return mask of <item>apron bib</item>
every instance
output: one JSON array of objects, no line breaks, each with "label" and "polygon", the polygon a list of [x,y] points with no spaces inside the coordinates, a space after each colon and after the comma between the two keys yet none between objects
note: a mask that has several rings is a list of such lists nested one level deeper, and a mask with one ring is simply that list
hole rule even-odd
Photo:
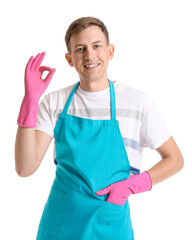
[{"label": "apron bib", "polygon": [[106,201],[108,194],[101,196],[97,196],[95,192],[100,190],[111,184],[128,178],[130,173],[130,166],[121,133],[120,134],[119,123],[116,119],[115,92],[113,84],[109,79],[110,88],[111,110],[111,120],[95,120],[83,118],[67,114],[68,109],[74,94],[80,82],[77,82],[68,98],[63,111],[59,116],[54,130],[55,138],[56,158],[57,162],[56,175],[50,193],[44,208],[37,235],[37,240],[134,240],[133,232],[128,201],[123,205],[117,205]]}]

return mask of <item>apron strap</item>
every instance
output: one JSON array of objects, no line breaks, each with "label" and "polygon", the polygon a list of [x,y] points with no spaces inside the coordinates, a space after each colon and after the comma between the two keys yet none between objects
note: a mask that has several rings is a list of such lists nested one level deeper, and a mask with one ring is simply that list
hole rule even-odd
[{"label": "apron strap", "polygon": [[74,94],[80,82],[79,80],[75,85],[70,94],[65,105],[64,109],[62,113],[63,116],[67,114],[68,109],[71,102]]},{"label": "apron strap", "polygon": [[[115,92],[113,82],[108,79],[110,87],[110,91],[111,107],[111,120],[116,120],[116,111],[115,96]],[[67,114],[68,109],[73,97],[78,86],[80,82],[79,80],[75,85],[70,94],[68,98],[63,111],[62,110],[62,114],[63,116]]]},{"label": "apron strap", "polygon": [[116,109],[115,94],[114,86],[112,82],[113,81],[111,81],[108,79],[110,86],[110,92],[111,106],[111,120],[114,120],[115,122],[116,118]]}]

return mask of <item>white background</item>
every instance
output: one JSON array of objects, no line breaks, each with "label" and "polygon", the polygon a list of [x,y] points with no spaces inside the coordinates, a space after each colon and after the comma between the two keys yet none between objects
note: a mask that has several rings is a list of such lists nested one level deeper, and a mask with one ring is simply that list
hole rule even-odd
[{"label": "white background", "polygon": [[[1,157],[0,180],[1,193],[0,202],[0,239],[8,240],[13,239],[26,240],[34,240],[43,208],[49,192],[55,173],[55,166],[52,159],[53,142],[47,152],[39,169],[31,176],[27,178],[21,178],[15,173],[14,152],[14,147],[17,128],[17,119],[24,92],[24,72],[25,66],[30,56],[45,50],[46,54],[43,64],[57,69],[56,73],[45,93],[68,86],[79,80],[75,70],[68,65],[64,56],[66,49],[64,41],[65,33],[70,23],[78,17],[87,16],[99,17],[107,25],[110,35],[110,40],[115,46],[115,55],[109,66],[108,77],[112,80],[116,80],[146,92],[152,98],[183,154],[185,161],[185,165],[182,171],[169,179],[157,185],[149,192],[129,197],[133,224],[136,240],[169,240],[192,239],[191,224],[192,207],[191,180],[191,141],[192,127],[191,107],[192,99],[191,95],[192,65],[192,8],[191,1],[166,0],[108,1],[101,0],[93,1],[36,0],[30,1],[25,0],[5,1],[0,6],[0,13],[1,33],[0,42],[1,92],[0,96],[1,120]],[[144,164],[142,170],[146,170],[159,161],[161,157],[154,151],[147,149],[144,152]]]}]

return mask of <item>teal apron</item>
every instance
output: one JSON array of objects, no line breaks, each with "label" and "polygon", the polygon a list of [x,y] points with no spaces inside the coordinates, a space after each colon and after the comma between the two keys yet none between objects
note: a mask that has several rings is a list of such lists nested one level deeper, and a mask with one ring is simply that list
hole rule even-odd
[{"label": "teal apron", "polygon": [[67,114],[68,109],[74,94],[80,82],[76,83],[65,105],[63,112],[60,114],[54,130],[57,163],[56,174],[49,196],[44,208],[37,235],[37,240],[132,240],[134,239],[129,207],[128,199],[124,205],[117,205],[106,201],[108,195],[98,196],[94,193],[108,186],[113,183],[120,181],[129,177],[130,171],[130,167],[129,162],[122,137],[119,127],[119,123],[116,119],[115,92],[113,84],[109,79],[110,88],[111,110],[111,120],[95,120],[83,118]]}]

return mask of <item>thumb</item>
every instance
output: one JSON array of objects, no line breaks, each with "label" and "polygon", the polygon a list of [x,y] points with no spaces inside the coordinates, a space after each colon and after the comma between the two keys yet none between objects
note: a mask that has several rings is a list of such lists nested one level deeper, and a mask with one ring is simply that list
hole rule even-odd
[{"label": "thumb", "polygon": [[101,190],[96,192],[97,195],[99,196],[107,194],[110,192],[110,186],[107,187]]},{"label": "thumb", "polygon": [[53,68],[49,73],[45,79],[44,80],[44,81],[46,85],[47,86],[48,86],[56,70],[56,69]]}]

